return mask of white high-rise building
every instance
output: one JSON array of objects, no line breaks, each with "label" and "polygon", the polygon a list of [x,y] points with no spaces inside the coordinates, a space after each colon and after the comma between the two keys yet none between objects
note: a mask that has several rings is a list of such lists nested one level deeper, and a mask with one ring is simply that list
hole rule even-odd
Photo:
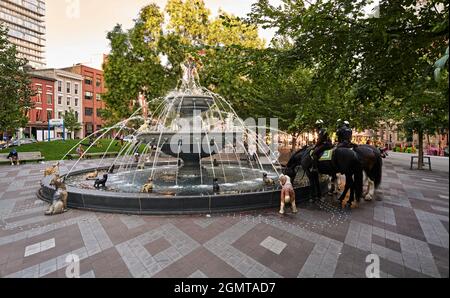
[{"label": "white high-rise building", "polygon": [[16,45],[20,57],[25,58],[29,61],[29,65],[35,68],[41,68],[45,67],[45,35],[46,31],[45,24],[45,0],[0,0],[0,21],[8,30],[9,40]]}]

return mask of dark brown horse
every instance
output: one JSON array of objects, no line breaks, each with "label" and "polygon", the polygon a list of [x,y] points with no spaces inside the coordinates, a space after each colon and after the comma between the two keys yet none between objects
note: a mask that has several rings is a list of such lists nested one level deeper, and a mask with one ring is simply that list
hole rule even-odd
[{"label": "dark brown horse", "polygon": [[369,145],[359,145],[354,148],[354,150],[358,155],[361,162],[368,181],[368,187],[367,191],[363,194],[365,201],[370,201],[374,198],[375,191],[381,184],[382,177],[383,159],[382,154],[379,149],[373,146]]},{"label": "dark brown horse", "polygon": [[[339,199],[341,203],[343,202],[347,193],[350,189],[350,199],[347,205],[350,208],[356,196],[357,203],[359,202],[362,196],[363,184],[363,167],[360,159],[356,152],[348,148],[336,148],[333,152],[331,159],[332,160],[320,161],[318,165],[319,174],[325,174],[335,178],[338,173],[345,175],[346,179],[345,189]],[[322,196],[318,173],[314,173],[310,171],[312,160],[311,153],[312,147],[305,147],[298,151],[291,157],[284,170],[284,174],[287,175],[294,181],[297,174],[296,170],[298,166],[301,166],[308,177],[313,191],[313,195],[316,199],[320,199]]]}]

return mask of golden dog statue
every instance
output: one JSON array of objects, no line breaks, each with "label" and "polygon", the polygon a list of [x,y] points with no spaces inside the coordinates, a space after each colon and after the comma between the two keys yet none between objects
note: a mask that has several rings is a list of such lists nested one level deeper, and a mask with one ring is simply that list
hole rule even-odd
[{"label": "golden dog statue", "polygon": [[55,175],[55,176],[50,183],[50,185],[55,187],[55,192],[53,198],[53,203],[45,213],[45,215],[49,216],[54,215],[61,214],[67,211],[67,205],[68,195],[67,188],[65,184],[61,179],[59,175]]},{"label": "golden dog statue", "polygon": [[60,165],[58,161],[57,163],[52,166],[45,169],[44,172],[44,177],[45,177],[58,174],[59,172],[59,165]]},{"label": "golden dog statue", "polygon": [[154,179],[150,178],[149,177],[147,182],[143,187],[141,192],[144,193],[152,193],[153,191],[154,186],[153,184],[153,180]]},{"label": "golden dog statue", "polygon": [[99,172],[100,171],[96,170],[95,171],[86,175],[86,180],[96,180],[99,174]]}]

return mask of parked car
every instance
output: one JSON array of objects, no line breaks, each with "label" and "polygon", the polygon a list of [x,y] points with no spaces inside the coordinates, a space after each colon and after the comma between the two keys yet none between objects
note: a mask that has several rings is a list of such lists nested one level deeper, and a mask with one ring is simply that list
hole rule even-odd
[{"label": "parked car", "polygon": [[449,154],[449,147],[448,146],[444,148],[444,156],[447,156],[448,158]]}]

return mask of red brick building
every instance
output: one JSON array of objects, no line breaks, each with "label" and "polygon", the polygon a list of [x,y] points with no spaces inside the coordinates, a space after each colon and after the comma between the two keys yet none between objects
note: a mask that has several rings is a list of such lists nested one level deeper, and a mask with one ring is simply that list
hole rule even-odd
[{"label": "red brick building", "polygon": [[81,64],[77,64],[72,67],[64,68],[63,70],[78,74],[83,77],[82,90],[83,124],[85,136],[88,136],[94,132],[103,128],[104,122],[101,117],[101,111],[105,108],[105,104],[102,99],[102,94],[106,93],[103,75],[103,71],[86,66]]},{"label": "red brick building", "polygon": [[28,117],[29,121],[26,128],[23,131],[24,135],[28,137],[33,137],[39,141],[47,140],[48,136],[48,121],[54,118],[54,106],[55,92],[54,88],[56,79],[44,75],[31,72],[30,74],[31,78],[31,84],[32,88],[36,94],[32,98],[35,107],[28,112]]}]

